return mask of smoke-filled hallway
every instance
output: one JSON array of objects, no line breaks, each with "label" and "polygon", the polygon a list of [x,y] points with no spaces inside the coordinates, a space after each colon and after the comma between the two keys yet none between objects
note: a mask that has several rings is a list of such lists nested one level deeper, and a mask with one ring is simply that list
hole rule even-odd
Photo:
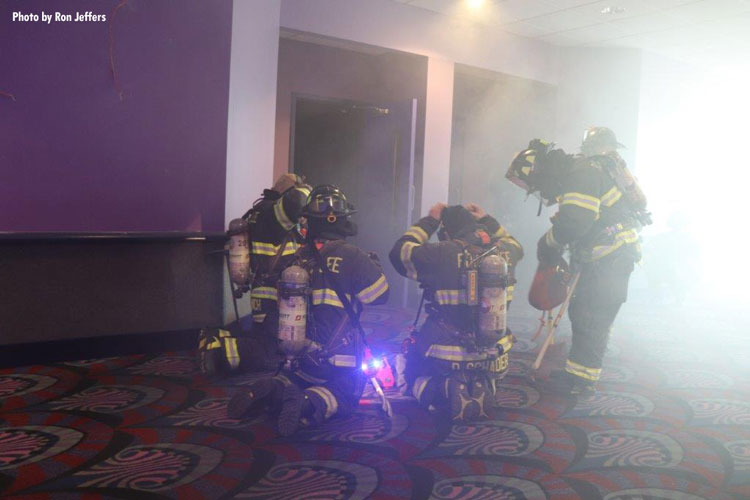
[{"label": "smoke-filled hallway", "polygon": [[[750,369],[743,346],[743,325],[700,314],[700,310],[666,311],[635,300],[631,301],[615,330],[597,396],[572,402],[542,392],[523,377],[536,347],[529,341],[537,325],[535,315],[517,312],[511,323],[519,339],[511,360],[511,372],[501,390],[492,420],[454,426],[418,407],[412,399],[394,395],[395,418],[390,421],[378,413],[376,402],[366,396],[356,415],[285,439],[278,437],[268,417],[238,421],[225,417],[228,396],[257,377],[249,374],[211,383],[198,373],[193,351],[113,358],[2,370],[0,374],[0,489],[9,497],[166,498],[224,497],[271,498],[575,498],[741,499],[750,496],[750,397]],[[365,314],[365,325],[376,348],[396,352],[413,312],[377,307]]]}]

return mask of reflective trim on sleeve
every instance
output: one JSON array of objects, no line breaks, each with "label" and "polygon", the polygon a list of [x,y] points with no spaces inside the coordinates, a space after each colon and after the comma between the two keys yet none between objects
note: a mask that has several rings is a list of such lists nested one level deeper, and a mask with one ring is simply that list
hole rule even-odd
[{"label": "reflective trim on sleeve", "polygon": [[[343,303],[339,300],[338,296],[334,290],[326,288],[327,289],[312,289],[312,301],[313,305],[321,305],[323,304],[341,308],[344,308]],[[346,298],[351,301],[351,295],[346,294]]]},{"label": "reflective trim on sleeve", "polygon": [[417,240],[420,244],[424,244],[429,240],[429,236],[425,230],[418,226],[414,225],[407,230],[405,234],[411,236]]},{"label": "reflective trim on sleeve", "polygon": [[509,302],[513,300],[513,293],[515,289],[515,285],[509,285],[506,289],[506,302]]},{"label": "reflective trim on sleeve", "polygon": [[311,190],[305,187],[298,187],[294,189],[302,193],[305,197],[306,198],[310,196]]},{"label": "reflective trim on sleeve", "polygon": [[585,379],[591,381],[595,382],[599,380],[601,373],[601,368],[590,368],[580,364],[574,362],[568,359],[566,362],[565,371],[571,374]]},{"label": "reflective trim on sleeve", "polygon": [[224,342],[226,357],[229,364],[232,369],[236,369],[239,365],[240,361],[240,358],[237,346],[237,339],[230,337],[225,337]]},{"label": "reflective trim on sleeve", "polygon": [[400,255],[401,261],[405,268],[407,277],[414,280],[417,280],[417,272],[415,267],[411,259],[413,249],[419,245],[413,242],[404,242],[401,248]]},{"label": "reflective trim on sleeve", "polygon": [[368,304],[374,301],[388,290],[388,284],[386,280],[385,275],[381,274],[381,276],[371,285],[358,293],[357,297],[361,303]]},{"label": "reflective trim on sleeve", "polygon": [[597,214],[599,213],[600,201],[599,199],[593,196],[575,192],[565,193],[562,197],[560,203],[561,206],[568,205],[572,205],[593,211]]},{"label": "reflective trim on sleeve", "polygon": [[295,223],[290,220],[284,210],[283,205],[283,198],[281,198],[274,203],[274,214],[277,220],[284,230],[289,230],[294,227]]},{"label": "reflective trim on sleeve", "polygon": [[[258,255],[275,256],[278,252],[280,245],[275,245],[271,243],[253,241],[251,247],[252,254]],[[294,254],[299,249],[300,245],[293,241],[287,242],[282,253],[283,256]]]},{"label": "reflective trim on sleeve", "polygon": [[460,346],[446,345],[432,344],[425,353],[425,356],[448,361],[481,361],[487,359],[487,352],[469,352],[464,348]]},{"label": "reflective trim on sleeve", "polygon": [[612,253],[624,245],[629,244],[638,243],[639,239],[638,233],[636,229],[630,229],[628,230],[617,233],[614,238],[614,242],[610,245],[595,246],[592,250],[591,255],[591,260],[598,260]]},{"label": "reflective trim on sleeve", "polygon": [[324,387],[320,386],[314,386],[305,390],[305,392],[313,393],[317,395],[322,398],[326,406],[324,418],[327,419],[333,416],[337,412],[338,408],[337,400],[330,390]]},{"label": "reflective trim on sleeve", "polygon": [[276,288],[263,286],[252,288],[251,294],[251,298],[260,299],[264,299],[276,301],[278,300],[278,297]]},{"label": "reflective trim on sleeve", "polygon": [[610,207],[616,203],[622,196],[622,193],[616,185],[615,185],[606,193],[601,197],[601,205],[606,207]]}]

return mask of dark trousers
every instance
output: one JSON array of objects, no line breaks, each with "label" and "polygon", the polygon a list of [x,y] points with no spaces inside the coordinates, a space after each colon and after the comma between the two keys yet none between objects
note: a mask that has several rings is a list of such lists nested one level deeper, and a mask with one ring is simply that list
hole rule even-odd
[{"label": "dark trousers", "polygon": [[582,265],[580,278],[569,307],[569,315],[572,325],[572,343],[568,360],[589,369],[600,369],[608,342],[611,328],[622,304],[626,301],[629,279],[634,267],[634,257],[626,248],[598,261]]}]

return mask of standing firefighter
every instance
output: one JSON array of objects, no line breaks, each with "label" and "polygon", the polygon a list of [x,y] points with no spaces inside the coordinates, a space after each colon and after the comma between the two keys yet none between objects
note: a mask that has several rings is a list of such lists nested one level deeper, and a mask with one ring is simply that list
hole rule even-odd
[{"label": "standing firefighter", "polygon": [[606,127],[594,127],[586,131],[579,155],[569,155],[560,149],[552,149],[549,143],[536,139],[531,141],[528,148],[515,157],[507,174],[508,179],[522,187],[529,193],[538,193],[541,199],[549,205],[559,202],[559,210],[552,220],[553,226],[538,240],[537,255],[542,266],[558,262],[566,247],[570,248],[572,269],[581,273],[568,310],[572,325],[572,343],[564,371],[553,374],[552,389],[565,394],[592,394],[600,377],[602,362],[613,322],[622,304],[626,301],[629,277],[640,256],[640,228],[650,222],[645,197],[617,152],[622,145],[618,143],[613,132]]},{"label": "standing firefighter", "polygon": [[[278,325],[278,314],[276,285],[282,269],[286,267],[299,247],[301,238],[297,229],[297,224],[311,188],[299,177],[288,173],[279,177],[272,188],[264,190],[262,198],[256,201],[241,219],[235,219],[230,224],[230,267],[233,281],[239,286],[240,294],[250,288],[253,324],[250,335],[256,342],[253,358],[246,357],[243,361],[243,369],[252,370],[268,369],[278,364],[279,359],[276,336]],[[223,330],[207,330],[202,332],[199,348],[202,371],[209,375],[219,375],[239,366],[235,337]],[[236,271],[235,262],[243,262],[244,255],[237,255],[236,249],[242,250],[246,240],[249,251],[249,269]],[[241,281],[248,273],[253,281],[243,286]]]},{"label": "standing firefighter", "polygon": [[[337,414],[348,414],[358,405],[366,380],[360,364],[365,352],[364,340],[351,319],[351,314],[358,316],[363,305],[386,303],[389,292],[388,285],[377,258],[345,242],[345,238],[356,235],[357,230],[350,217],[355,211],[341,191],[334,186],[324,185],[313,190],[303,211],[308,223],[306,245],[298,251],[292,263],[282,273],[278,284],[279,314],[278,338],[286,357],[284,368],[278,375],[261,379],[232,398],[229,405],[229,414],[237,418],[270,405],[272,410],[279,411],[278,423],[280,435],[291,435],[299,426],[319,423]],[[241,357],[243,353],[243,339],[238,339]]]},{"label": "standing firefighter", "polygon": [[[486,415],[486,409],[493,397],[495,383],[504,376],[508,365],[508,354],[514,340],[505,324],[510,278],[508,267],[512,269],[523,254],[521,247],[493,217],[487,215],[476,205],[447,207],[439,202],[396,242],[389,257],[396,270],[402,275],[420,282],[427,302],[427,319],[409,346],[405,376],[412,393],[423,406],[448,407],[453,421],[471,420]],[[428,243],[429,238],[442,225],[439,232],[440,243]]]}]

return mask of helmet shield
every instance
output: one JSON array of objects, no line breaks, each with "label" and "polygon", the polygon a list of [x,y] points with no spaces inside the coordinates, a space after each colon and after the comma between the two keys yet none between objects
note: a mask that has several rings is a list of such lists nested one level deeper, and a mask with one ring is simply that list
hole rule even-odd
[{"label": "helmet shield", "polygon": [[335,186],[329,185],[316,186],[308,197],[306,205],[303,211],[303,215],[307,217],[316,217],[341,216],[345,217],[355,213],[354,206],[348,202],[343,192]]}]

